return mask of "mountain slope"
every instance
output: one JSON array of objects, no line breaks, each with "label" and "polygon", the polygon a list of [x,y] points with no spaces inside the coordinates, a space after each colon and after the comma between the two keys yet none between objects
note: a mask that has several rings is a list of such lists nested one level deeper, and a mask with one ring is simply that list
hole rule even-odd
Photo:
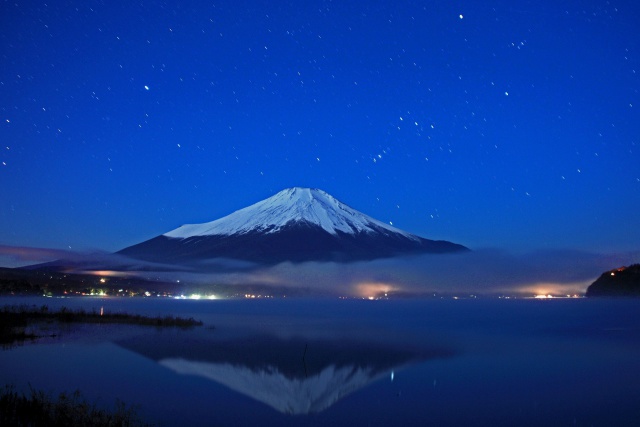
[{"label": "mountain slope", "polygon": [[192,263],[214,258],[230,258],[262,263],[317,261],[348,261],[380,258],[412,253],[442,253],[469,250],[463,246],[449,242],[428,240],[395,228],[351,208],[321,190],[295,187],[284,190],[269,198],[214,221],[202,224],[188,224],[142,243],[123,249],[118,253],[131,257],[155,262]]},{"label": "mountain slope", "polygon": [[203,224],[189,224],[164,234],[164,236],[178,238],[187,238],[195,236],[244,234],[250,232],[276,233],[292,222],[300,222],[320,227],[329,234],[335,235],[340,232],[350,234],[382,230],[402,235],[415,241],[417,237],[374,219],[345,205],[324,191],[317,189],[295,187],[281,191],[273,196],[248,207],[239,210],[223,218]]}]

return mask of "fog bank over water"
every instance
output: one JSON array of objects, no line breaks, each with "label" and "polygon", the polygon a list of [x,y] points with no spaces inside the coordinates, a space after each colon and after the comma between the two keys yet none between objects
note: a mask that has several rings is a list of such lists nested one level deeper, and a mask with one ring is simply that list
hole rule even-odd
[{"label": "fog bank over water", "polygon": [[[466,295],[501,294],[552,294],[556,295],[583,294],[588,286],[604,271],[615,267],[640,262],[640,253],[600,254],[575,251],[541,251],[515,255],[500,250],[486,249],[461,254],[427,255],[383,259],[353,263],[311,262],[297,264],[283,263],[274,266],[247,268],[238,271],[230,268],[223,272],[205,271],[194,271],[190,273],[167,273],[162,276],[166,278],[204,284],[239,285],[259,285],[281,289],[366,297],[380,296],[385,293],[415,295],[437,293]],[[219,261],[218,265],[223,265],[225,261]]]},{"label": "fog bank over water", "polygon": [[34,248],[0,246],[0,260],[5,267],[21,266],[60,259],[68,260],[77,272],[107,270],[150,278],[196,285],[248,285],[302,293],[319,293],[366,297],[380,296],[385,293],[419,295],[438,293],[467,295],[498,294],[581,294],[604,271],[621,266],[640,262],[640,251],[607,254],[569,250],[547,250],[516,254],[496,249],[482,249],[464,253],[436,255],[430,254],[345,263],[328,262],[284,263],[272,266],[263,266],[235,260],[216,259],[202,263],[182,266],[146,262],[108,253],[86,253]]}]

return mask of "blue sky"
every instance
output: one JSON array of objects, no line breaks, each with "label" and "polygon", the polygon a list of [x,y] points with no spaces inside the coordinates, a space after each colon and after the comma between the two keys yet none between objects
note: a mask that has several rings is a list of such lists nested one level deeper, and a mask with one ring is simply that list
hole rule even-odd
[{"label": "blue sky", "polygon": [[305,1],[131,2],[73,1],[48,3],[14,0],[0,4],[0,245],[62,249],[114,251],[189,223],[210,221],[265,198],[288,186],[319,187],[357,210],[427,238],[450,240],[474,248],[498,248],[516,251],[546,249],[616,252],[637,250],[640,239],[640,92],[640,10],[634,1],[484,1]]}]

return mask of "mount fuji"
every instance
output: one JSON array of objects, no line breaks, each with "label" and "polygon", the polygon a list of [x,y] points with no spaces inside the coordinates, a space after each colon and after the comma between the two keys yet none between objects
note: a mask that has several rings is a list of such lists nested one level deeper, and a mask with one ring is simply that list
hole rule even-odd
[{"label": "mount fuji", "polygon": [[467,251],[467,247],[446,241],[429,240],[393,227],[349,207],[322,190],[296,187],[283,190],[273,196],[214,221],[200,224],[188,224],[146,241],[120,250],[118,254],[146,261],[176,264],[190,264],[218,258],[234,259],[265,264],[273,264],[282,262],[331,261],[343,262],[391,257],[404,254],[441,253]]}]

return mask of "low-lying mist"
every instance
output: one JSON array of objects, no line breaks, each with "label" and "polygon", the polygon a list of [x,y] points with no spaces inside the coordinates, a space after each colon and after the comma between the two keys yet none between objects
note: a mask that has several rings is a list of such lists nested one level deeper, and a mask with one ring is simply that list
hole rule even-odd
[{"label": "low-lying mist", "polygon": [[107,271],[114,275],[123,274],[174,282],[180,281],[184,286],[205,289],[209,286],[227,289],[250,287],[268,293],[270,289],[277,293],[332,295],[359,297],[380,297],[385,295],[424,296],[436,294],[464,296],[477,295],[530,295],[539,294],[566,295],[583,294],[588,286],[604,271],[640,261],[640,252],[612,254],[604,254],[567,250],[548,250],[519,254],[493,249],[486,249],[454,254],[427,254],[347,263],[327,262],[283,263],[272,266],[263,266],[242,261],[217,259],[189,266],[160,264],[131,259],[118,255],[103,253],[80,253],[43,249],[0,246],[0,259],[24,265],[64,258],[76,272]]},{"label": "low-lying mist", "polygon": [[455,294],[461,296],[498,294],[515,295],[551,294],[556,295],[583,294],[588,286],[604,271],[618,266],[638,262],[639,254],[598,254],[575,251],[540,251],[527,254],[516,255],[497,250],[480,250],[466,253],[439,255],[424,255],[348,263],[312,262],[298,264],[286,263],[239,272],[193,274],[193,280],[225,284],[258,284],[349,296],[378,297],[388,294],[402,295]]}]

